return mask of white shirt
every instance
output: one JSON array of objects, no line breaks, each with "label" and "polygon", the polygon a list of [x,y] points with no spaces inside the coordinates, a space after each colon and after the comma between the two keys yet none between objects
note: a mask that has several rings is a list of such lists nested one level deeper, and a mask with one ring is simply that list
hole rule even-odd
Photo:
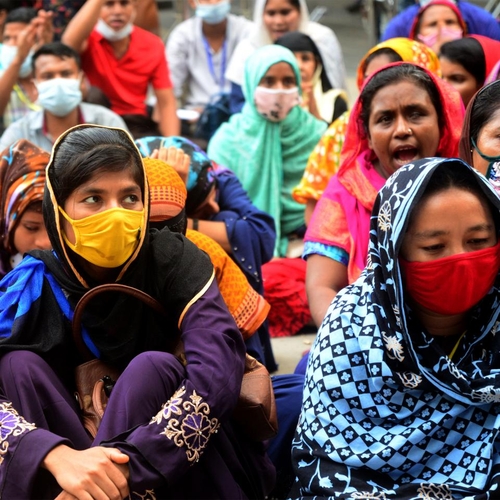
[{"label": "white shirt", "polygon": [[[223,47],[216,53],[208,46],[212,60],[213,74],[211,70],[202,32],[202,21],[199,17],[193,16],[175,27],[167,39],[166,48],[166,53],[175,94],[178,99],[185,95],[184,106],[188,108],[203,107],[210,101],[210,97],[221,92],[230,93],[230,82],[226,80],[222,66],[223,62]],[[226,33],[226,69],[238,43],[249,35],[253,27],[253,23],[244,17],[229,14]],[[221,75],[223,80],[221,86]]]}]

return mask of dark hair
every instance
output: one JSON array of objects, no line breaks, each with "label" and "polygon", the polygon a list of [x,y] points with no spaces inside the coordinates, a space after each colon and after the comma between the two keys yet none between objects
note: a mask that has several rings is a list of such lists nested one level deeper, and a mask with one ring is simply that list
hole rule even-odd
[{"label": "dark hair", "polygon": [[389,60],[389,62],[396,62],[403,61],[402,57],[394,50],[388,47],[383,47],[368,55],[365,60],[363,64],[362,73],[364,74],[369,64],[374,60],[381,56],[386,56]]},{"label": "dark hair", "polygon": [[470,129],[469,131],[470,139],[475,141],[477,143],[479,134],[485,125],[489,123],[493,116],[500,108],[500,80],[496,80],[481,89],[476,95],[470,111]]},{"label": "dark hair", "polygon": [[387,86],[406,81],[413,83],[427,92],[435,109],[440,122],[439,121],[440,130],[442,127],[442,106],[438,89],[428,74],[420,67],[410,63],[405,63],[398,65],[383,69],[378,72],[367,82],[360,95],[361,112],[360,115],[366,133],[368,134],[368,127],[372,101],[379,90]]},{"label": "dark hair", "polygon": [[313,54],[316,62],[316,68],[320,63],[323,69],[320,76],[322,85],[322,91],[325,92],[333,88],[324,68],[324,64],[319,50],[316,44],[310,36],[299,31],[290,31],[279,37],[274,43],[275,45],[279,45],[289,49],[293,52],[309,52]]},{"label": "dark hair", "polygon": [[38,48],[33,55],[32,61],[32,65],[33,73],[35,70],[35,66],[37,58],[44,55],[52,55],[60,58],[61,59],[68,59],[66,58],[74,59],[79,69],[81,69],[81,59],[79,53],[77,52],[71,47],[61,42],[50,42],[52,43],[47,43]]},{"label": "dark hair", "polygon": [[458,166],[455,162],[443,162],[436,168],[428,182],[424,192],[414,207],[412,211],[408,222],[407,229],[411,226],[413,220],[419,209],[426,200],[434,195],[448,190],[453,188],[468,192],[474,195],[479,199],[487,203],[495,223],[496,231],[500,227],[498,210],[493,205],[481,187],[477,179],[469,169],[462,165]]},{"label": "dark hair", "polygon": [[[300,1],[301,0],[286,0],[290,5],[300,11],[301,10]],[[264,7],[267,5],[267,1],[269,0],[266,0]]]},{"label": "dark hair", "polygon": [[0,0],[0,11],[4,10],[8,13],[17,8],[18,2],[18,0]]},{"label": "dark hair", "polygon": [[10,11],[7,15],[5,21],[4,26],[9,23],[16,23],[29,24],[33,19],[37,17],[37,12],[34,8],[28,7],[19,7]]},{"label": "dark hair", "polygon": [[486,77],[486,64],[485,55],[480,43],[475,38],[462,38],[444,43],[440,49],[439,58],[443,57],[454,63],[461,65],[464,69],[474,77],[478,86],[482,86]]},{"label": "dark hair", "polygon": [[135,180],[144,192],[144,173],[141,156],[127,132],[123,130],[89,126],[79,128],[69,132],[56,147],[53,153],[52,167],[50,173],[50,178],[55,196],[61,207],[74,190],[91,179],[96,172],[119,172],[131,169]]},{"label": "dark hair", "polygon": [[34,201],[29,204],[25,209],[23,213],[32,212],[34,212],[42,214],[42,201],[40,200],[38,201]]}]

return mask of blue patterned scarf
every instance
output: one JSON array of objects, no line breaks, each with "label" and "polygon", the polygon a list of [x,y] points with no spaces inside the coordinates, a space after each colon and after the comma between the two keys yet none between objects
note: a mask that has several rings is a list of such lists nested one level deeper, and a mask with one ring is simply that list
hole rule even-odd
[{"label": "blue patterned scarf", "polygon": [[490,205],[500,211],[500,200],[484,178],[459,159],[431,158],[402,167],[388,181],[377,197],[371,218],[369,264],[358,280],[340,292],[332,303],[320,329],[309,358],[301,415],[293,445],[293,457],[297,478],[291,496],[344,499],[500,499],[499,479],[500,449],[498,437],[500,427],[500,336],[496,335],[500,322],[499,280],[470,314],[467,331],[452,359],[421,326],[406,303],[398,259],[399,250],[412,213],[435,170],[444,163],[469,172],[472,182],[478,183]]}]

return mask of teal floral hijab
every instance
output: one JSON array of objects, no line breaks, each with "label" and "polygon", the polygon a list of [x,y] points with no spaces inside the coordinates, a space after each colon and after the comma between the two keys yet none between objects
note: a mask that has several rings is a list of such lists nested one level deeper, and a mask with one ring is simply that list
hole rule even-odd
[{"label": "teal floral hijab", "polygon": [[285,255],[287,236],[302,227],[304,223],[304,206],[294,201],[291,195],[292,189],[300,182],[310,154],[327,128],[327,124],[302,109],[297,104],[281,122],[271,122],[260,115],[256,108],[253,97],[258,84],[272,65],[282,62],[288,63],[293,69],[300,92],[300,74],[294,54],[284,47],[271,45],[257,50],[247,61],[244,74],[243,91],[246,101],[241,113],[232,116],[229,121],[221,126],[214,135],[208,145],[208,154],[211,159],[233,170],[257,207],[271,215],[275,219],[278,237],[274,255]]}]

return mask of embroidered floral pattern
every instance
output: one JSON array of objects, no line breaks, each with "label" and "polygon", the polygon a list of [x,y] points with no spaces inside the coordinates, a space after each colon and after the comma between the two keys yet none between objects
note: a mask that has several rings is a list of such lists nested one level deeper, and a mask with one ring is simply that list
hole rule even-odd
[{"label": "embroidered floral pattern", "polygon": [[136,500],[156,500],[156,495],[153,489],[149,490],[144,491],[144,493],[132,492],[130,498]]},{"label": "embroidered floral pattern", "polygon": [[8,451],[9,443],[7,440],[10,435],[18,436],[27,431],[31,431],[37,427],[33,424],[29,423],[21,416],[17,412],[12,406],[12,403],[2,402],[4,403],[0,403],[0,465],[4,462],[4,457]]},{"label": "embroidered floral pattern", "polygon": [[452,494],[448,487],[444,483],[443,485],[429,484],[423,483],[418,489],[419,498],[426,500],[452,500],[453,498]]},{"label": "embroidered floral pattern", "polygon": [[218,419],[214,418],[210,419],[210,407],[195,391],[189,396],[189,400],[184,399],[186,392],[185,388],[181,387],[163,407],[161,411],[151,420],[150,424],[160,424],[164,419],[168,422],[161,434],[172,440],[179,447],[185,447],[187,457],[190,462],[198,461],[209,440],[210,436],[217,431],[220,425]]},{"label": "embroidered floral pattern", "polygon": [[353,499],[366,500],[386,500],[386,495],[382,492],[378,493],[362,492],[356,492],[351,495],[352,500]]},{"label": "embroidered floral pattern", "polygon": [[150,424],[157,423],[155,424],[160,424],[162,420],[169,420],[172,415],[182,415],[182,410],[181,406],[183,401],[183,397],[185,393],[185,389],[186,388],[182,387],[177,390],[168,402],[163,405],[162,409],[158,413],[150,422]]},{"label": "embroidered floral pattern", "polygon": [[394,335],[390,336],[384,332],[382,333],[386,348],[389,352],[389,357],[392,359],[396,359],[399,361],[403,361],[404,359],[403,351],[403,347],[399,341]]},{"label": "embroidered floral pattern", "polygon": [[472,392],[472,396],[474,400],[480,401],[484,403],[500,402],[500,389],[493,386],[488,386],[486,387]]},{"label": "embroidered floral pattern", "polygon": [[397,374],[400,378],[404,386],[408,387],[409,388],[416,388],[420,385],[422,381],[422,377],[419,375],[415,373],[409,372],[406,372],[402,373],[397,373]]},{"label": "embroidered floral pattern", "polygon": [[391,207],[389,202],[385,202],[383,206],[380,209],[378,217],[378,225],[381,230],[385,232],[389,230],[391,226]]}]

